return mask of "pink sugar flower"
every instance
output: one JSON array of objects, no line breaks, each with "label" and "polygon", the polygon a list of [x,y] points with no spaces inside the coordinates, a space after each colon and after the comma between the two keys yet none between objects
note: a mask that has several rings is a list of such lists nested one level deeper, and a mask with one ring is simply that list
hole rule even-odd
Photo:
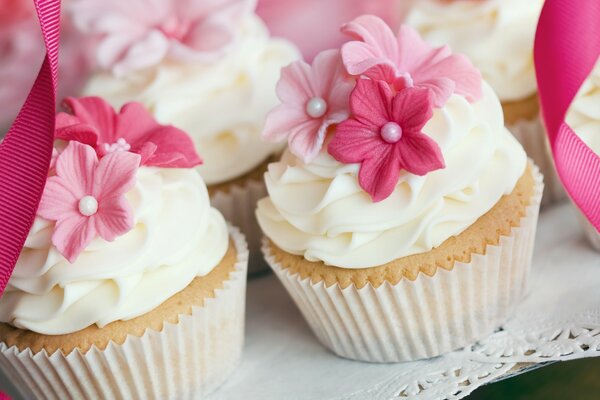
[{"label": "pink sugar flower", "polygon": [[211,61],[220,56],[230,44],[237,40],[236,25],[240,16],[254,8],[254,1],[249,0],[105,0],[79,0],[72,5],[72,11],[75,22],[85,33],[96,35],[100,41],[97,51],[97,60],[102,68],[111,69],[117,75],[125,74],[130,71],[147,68],[157,64],[167,57],[192,62],[202,62]]},{"label": "pink sugar flower", "polygon": [[110,242],[132,229],[134,223],[133,212],[124,195],[134,186],[136,173],[140,160],[140,155],[127,152],[116,152],[109,154],[99,161],[92,147],[76,142],[70,142],[56,160],[56,175],[48,178],[37,213],[43,218],[56,222],[51,242],[69,262],[73,263],[79,255],[97,235]]},{"label": "pink sugar flower", "polygon": [[278,106],[268,115],[263,133],[263,138],[270,141],[281,141],[287,138],[290,151],[308,163],[318,154],[322,146],[329,126],[339,123],[349,116],[348,107],[349,96],[354,84],[347,76],[342,65],[339,50],[327,50],[317,55],[311,66],[302,61],[295,62],[283,69],[281,73],[281,78],[277,85],[277,94],[282,103]]},{"label": "pink sugar flower", "polygon": [[407,88],[399,92],[394,96],[392,90],[386,82],[360,79],[351,95],[350,104],[352,117],[337,126],[336,132],[328,146],[329,153],[337,160],[344,163],[360,163],[359,184],[377,202],[386,199],[394,190],[398,182],[401,169],[420,176],[445,167],[441,150],[435,141],[421,131],[433,114],[431,93],[427,89]]},{"label": "pink sugar flower", "polygon": [[398,90],[408,87],[419,87],[431,90],[435,107],[441,108],[452,94],[456,93],[465,97],[470,101],[476,101],[482,97],[481,74],[464,55],[453,55],[448,47],[433,48],[423,40],[415,30],[407,26],[402,26],[396,36],[382,20],[374,16],[366,15],[358,18],[343,27],[341,31],[359,40],[346,43],[342,48],[342,58],[347,71],[352,75],[365,75],[371,79],[387,81]]},{"label": "pink sugar flower", "polygon": [[166,126],[158,124],[147,110],[139,103],[129,103],[123,106],[118,115],[109,104],[99,97],[86,97],[78,99],[70,98],[65,99],[65,106],[72,111],[73,115],[65,113],[59,113],[56,118],[56,127],[55,138],[68,141],[72,140],[87,144],[94,147],[100,157],[116,151],[128,151],[141,154],[141,165],[168,168],[191,168],[203,163],[196,151],[192,139],[184,132],[172,126]]}]

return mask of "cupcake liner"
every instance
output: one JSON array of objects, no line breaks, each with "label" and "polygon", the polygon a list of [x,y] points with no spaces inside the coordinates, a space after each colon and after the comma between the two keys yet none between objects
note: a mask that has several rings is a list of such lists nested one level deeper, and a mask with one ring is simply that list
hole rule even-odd
[{"label": "cupcake liner", "polygon": [[547,138],[545,129],[540,118],[536,117],[535,119],[522,121],[506,126],[522,145],[528,155],[535,163],[539,168],[544,177],[544,194],[542,200],[542,206],[548,205],[564,201],[568,198],[556,171]]},{"label": "cupcake liner", "polygon": [[487,336],[500,326],[512,312],[525,293],[531,262],[540,203],[543,189],[542,177],[535,167],[535,193],[520,226],[512,229],[510,235],[501,237],[498,245],[488,245],[484,255],[473,254],[470,263],[457,262],[451,271],[440,269],[431,277],[421,273],[414,282],[404,278],[396,285],[387,282],[375,289],[371,284],[359,289],[352,285],[342,290],[337,284],[328,287],[322,282],[312,283],[310,277],[301,279],[299,274],[293,274],[279,264],[271,253],[268,240],[264,239],[262,249],[266,259],[290,294],[315,334],[324,345],[339,356],[351,359],[372,362],[402,362],[437,356],[461,348]]},{"label": "cupcake liner", "polygon": [[578,215],[585,234],[589,242],[593,248],[600,252],[600,233],[586,218],[578,209]]},{"label": "cupcake liner", "polygon": [[239,227],[246,237],[250,254],[248,273],[251,275],[263,272],[268,271],[268,267],[260,255],[260,243],[262,236],[262,232],[258,224],[255,214],[256,207],[259,200],[267,196],[267,190],[263,180],[256,180],[250,179],[242,184],[237,183],[230,186],[227,192],[223,191],[218,191],[212,195],[211,200],[212,206],[218,209],[228,221]]},{"label": "cupcake liner", "polygon": [[230,228],[230,234],[235,243],[238,259],[234,270],[222,289],[216,289],[215,298],[207,298],[203,307],[193,307],[190,315],[181,315],[178,324],[165,323],[162,331],[148,330],[140,337],[130,336],[121,345],[111,342],[104,351],[93,346],[86,354],[75,350],[66,356],[60,350],[51,355],[44,351],[34,354],[28,349],[20,352],[15,346],[9,347],[4,343],[0,343],[0,368],[11,380],[26,399],[98,399],[102,398],[123,399],[169,399],[200,398],[213,391],[222,384],[240,362],[243,344],[246,277],[248,253],[244,237],[237,228]]}]

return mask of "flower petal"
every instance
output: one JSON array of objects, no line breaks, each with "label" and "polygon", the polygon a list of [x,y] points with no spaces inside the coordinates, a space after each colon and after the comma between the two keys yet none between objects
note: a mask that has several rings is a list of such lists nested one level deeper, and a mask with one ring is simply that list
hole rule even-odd
[{"label": "flower petal", "polygon": [[433,115],[432,102],[432,96],[428,89],[412,88],[407,88],[397,93],[392,102],[392,113],[395,122],[399,124],[404,132],[420,132],[424,125],[430,120]]},{"label": "flower petal", "polygon": [[401,169],[399,164],[398,153],[394,145],[387,144],[387,145],[378,147],[376,152],[372,156],[362,162],[359,173],[359,184],[371,197],[374,202],[378,202],[387,198],[394,190],[398,182]]},{"label": "flower petal", "polygon": [[445,56],[439,56],[440,49],[436,49],[430,56],[422,61],[417,70],[412,74],[416,82],[421,82],[430,81],[436,78],[445,78],[454,82],[456,87],[452,89],[458,94],[466,97],[468,101],[473,102],[479,100],[482,96],[482,77],[480,72],[476,69],[468,58],[460,54],[456,55],[448,54]]},{"label": "flower petal", "polygon": [[283,103],[299,105],[303,107],[307,101],[316,96],[320,95],[317,91],[316,85],[313,84],[311,67],[303,61],[295,61],[281,70],[281,78],[277,84],[276,91],[278,97]]},{"label": "flower petal", "polygon": [[79,214],[78,209],[78,202],[80,198],[84,196],[80,192],[74,193],[67,183],[58,176],[53,176],[47,180],[37,212],[38,215],[47,220],[55,221],[73,216]]},{"label": "flower petal", "polygon": [[322,147],[325,137],[327,127],[322,119],[310,119],[298,125],[291,130],[289,137],[289,150],[295,155],[300,158],[306,163],[308,163],[314,159]]},{"label": "flower petal", "polygon": [[64,101],[64,105],[71,110],[74,116],[79,119],[81,123],[86,124],[93,128],[98,135],[97,142],[104,143],[112,143],[115,141],[114,134],[117,115],[111,105],[99,97],[89,97],[75,98],[69,97]]},{"label": "flower petal", "polygon": [[78,199],[92,192],[94,175],[94,170],[98,162],[96,153],[92,147],[75,141],[71,141],[58,157],[56,161],[56,174],[62,180],[62,184]]},{"label": "flower petal", "polygon": [[380,81],[375,81],[367,79],[359,79],[350,97],[350,108],[355,119],[373,129],[378,131],[380,127],[391,120],[391,111],[392,91],[387,83]]},{"label": "flower petal", "polygon": [[345,65],[351,75],[358,75],[365,72],[364,65],[360,67],[362,61],[372,58],[383,60],[388,60],[393,65],[398,59],[398,44],[395,36],[387,24],[379,18],[372,15],[363,15],[342,27],[342,32],[361,41],[366,45],[360,50],[357,45],[349,46],[345,45],[342,50]]},{"label": "flower petal", "polygon": [[380,154],[383,150],[385,144],[381,139],[378,131],[354,119],[349,119],[337,125],[334,135],[328,145],[328,152],[337,160],[344,163],[359,163],[368,158],[373,154]]},{"label": "flower petal", "polygon": [[441,150],[436,142],[428,136],[422,133],[415,133],[403,136],[397,146],[401,162],[401,168],[405,169],[409,172],[416,175],[422,176],[432,171],[445,168],[445,164]]},{"label": "flower petal", "polygon": [[103,199],[99,204],[98,212],[94,216],[94,220],[95,228],[99,236],[108,241],[112,241],[117,237],[129,232],[134,227],[134,212],[124,196],[117,197],[111,197]]},{"label": "flower petal", "polygon": [[283,103],[275,107],[267,116],[263,130],[261,135],[264,140],[272,142],[280,142],[287,138],[291,130],[296,126],[312,118],[307,115],[303,108],[293,105]]},{"label": "flower petal", "polygon": [[[125,104],[119,113],[116,130],[116,137],[125,139],[131,146],[130,152],[142,154],[141,165],[154,166],[166,168],[192,168],[202,163],[192,139],[184,132],[178,128],[158,124],[153,117],[141,103],[134,103]],[[148,147],[147,143],[153,143],[153,148]]]},{"label": "flower petal", "polygon": [[418,82],[415,87],[426,89],[430,92],[432,101],[432,106],[438,108],[442,108],[449,98],[451,97],[455,90],[455,82],[447,78],[442,77],[438,78],[432,78],[428,80]]},{"label": "flower petal", "polygon": [[121,152],[119,151],[108,154],[100,160],[94,174],[93,189],[92,194],[96,199],[100,203],[107,198],[123,195],[133,187],[135,183],[135,176],[141,159],[140,155],[128,152]]},{"label": "flower petal", "polygon": [[80,214],[77,214],[65,219],[61,219],[56,223],[52,237],[52,243],[63,256],[71,263],[75,262],[81,251],[83,251],[96,235],[95,229],[90,217],[85,217]]},{"label": "flower petal", "polygon": [[336,81],[340,79],[343,71],[343,66],[340,51],[335,49],[331,49],[319,53],[315,58],[312,64],[311,73],[314,87],[316,94],[322,97],[327,97],[331,91]]},{"label": "flower petal", "polygon": [[85,123],[81,123],[80,119],[75,116],[64,113],[60,113],[56,115],[55,134],[55,139],[70,141],[77,141],[95,147],[97,143],[99,134],[97,130],[94,126]]}]

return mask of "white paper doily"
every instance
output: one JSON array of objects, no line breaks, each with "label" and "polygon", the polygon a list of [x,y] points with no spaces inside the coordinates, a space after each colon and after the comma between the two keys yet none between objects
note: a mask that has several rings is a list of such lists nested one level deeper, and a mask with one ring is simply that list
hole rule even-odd
[{"label": "white paper doily", "polygon": [[[456,399],[463,398],[480,386],[515,373],[522,363],[538,363],[596,356],[600,356],[600,254],[591,249],[585,240],[574,209],[569,204],[543,211],[540,220],[529,294],[503,329],[469,348],[430,360],[399,364],[376,365],[344,360],[329,353],[314,337],[287,294],[273,275],[251,281],[248,287],[247,329],[245,355],[240,367],[223,387],[211,399],[216,400],[261,399],[318,400]],[[0,388],[14,395],[5,378],[0,378]]]}]

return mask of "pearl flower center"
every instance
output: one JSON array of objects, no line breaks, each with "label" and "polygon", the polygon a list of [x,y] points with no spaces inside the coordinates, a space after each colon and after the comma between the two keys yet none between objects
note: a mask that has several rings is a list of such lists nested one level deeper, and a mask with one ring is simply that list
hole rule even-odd
[{"label": "pearl flower center", "polygon": [[117,142],[111,144],[105,143],[104,144],[104,148],[107,154],[110,153],[121,151],[129,151],[131,147],[130,144],[128,144],[126,140],[122,138],[118,138]]},{"label": "pearl flower center", "polygon": [[88,195],[80,199],[78,206],[80,213],[85,216],[91,216],[97,213],[98,207],[98,202],[95,197]]},{"label": "pearl flower center", "polygon": [[310,117],[315,118],[319,118],[325,115],[327,111],[327,102],[323,98],[319,97],[314,97],[306,103],[306,112]]},{"label": "pearl flower center", "polygon": [[384,141],[391,144],[396,143],[401,139],[402,135],[402,129],[398,123],[394,122],[388,122],[380,129],[380,134]]}]

